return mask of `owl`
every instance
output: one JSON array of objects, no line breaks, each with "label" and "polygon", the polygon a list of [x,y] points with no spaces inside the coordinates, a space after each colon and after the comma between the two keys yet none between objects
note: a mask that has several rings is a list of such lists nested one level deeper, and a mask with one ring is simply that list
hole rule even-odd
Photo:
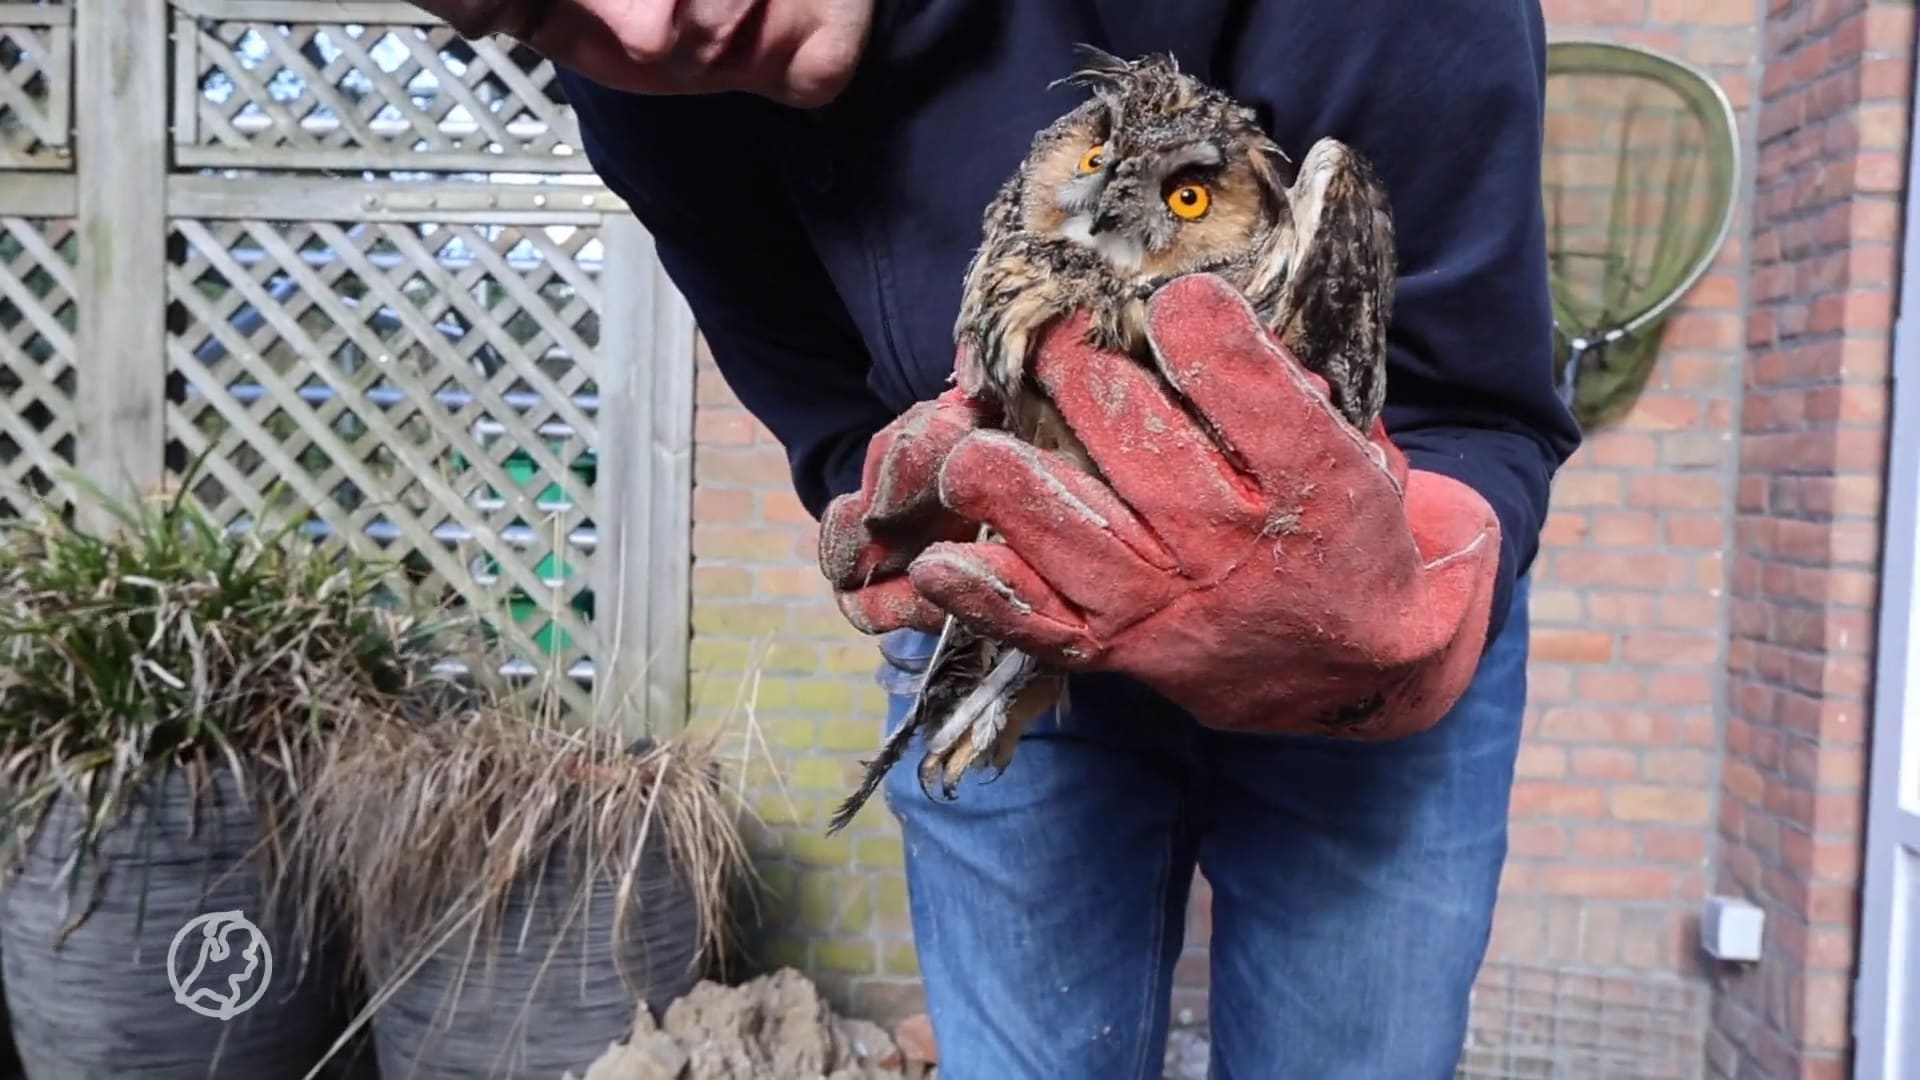
[{"label": "owl", "polygon": [[[1028,154],[986,208],[982,242],[967,266],[955,329],[957,382],[968,394],[989,404],[1007,433],[1098,472],[1028,371],[1032,350],[1047,325],[1077,310],[1089,316],[1089,343],[1156,364],[1145,330],[1147,298],[1160,286],[1187,273],[1212,272],[1241,290],[1264,322],[1306,367],[1326,379],[1335,411],[1366,432],[1384,408],[1387,317],[1396,273],[1391,218],[1385,193],[1365,157],[1330,137],[1314,143],[1287,180],[1288,157],[1260,127],[1255,111],[1182,71],[1170,54],[1127,60],[1081,45],[1076,67],[1062,82],[1089,88],[1088,99],[1036,134]],[[1065,674],[947,619],[914,702],[829,826],[844,827],[917,734],[926,733],[919,778],[924,790],[937,782],[948,798],[968,769],[982,763],[1004,770],[1023,729],[1050,707],[1064,704]]]}]

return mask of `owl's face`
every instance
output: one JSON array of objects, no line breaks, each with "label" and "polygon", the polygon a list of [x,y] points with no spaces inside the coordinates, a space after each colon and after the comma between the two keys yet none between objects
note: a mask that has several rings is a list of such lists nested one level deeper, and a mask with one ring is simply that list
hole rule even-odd
[{"label": "owl's face", "polygon": [[1175,69],[1166,57],[1127,62],[1104,56],[1071,77],[1094,86],[1094,97],[1045,132],[1030,159],[1024,201],[1028,230],[1071,240],[1096,250],[1124,278],[1158,278],[1215,267],[1239,259],[1272,230],[1286,210],[1279,149],[1259,129],[1253,113]]}]

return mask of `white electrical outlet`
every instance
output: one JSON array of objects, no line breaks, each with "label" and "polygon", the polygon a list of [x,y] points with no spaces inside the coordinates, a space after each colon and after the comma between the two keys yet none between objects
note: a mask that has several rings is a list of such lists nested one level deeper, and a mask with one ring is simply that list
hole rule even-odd
[{"label": "white electrical outlet", "polygon": [[1749,963],[1761,960],[1765,917],[1764,910],[1742,898],[1716,895],[1706,898],[1701,918],[1701,945],[1706,953],[1722,961]]}]

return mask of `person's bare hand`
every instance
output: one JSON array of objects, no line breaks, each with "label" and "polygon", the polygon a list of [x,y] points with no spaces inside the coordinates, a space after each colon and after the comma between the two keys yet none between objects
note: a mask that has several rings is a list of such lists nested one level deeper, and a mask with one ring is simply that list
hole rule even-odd
[{"label": "person's bare hand", "polygon": [[864,46],[873,13],[873,0],[413,0],[418,7],[446,21],[467,38],[499,34],[518,40],[555,62],[605,85],[637,94],[680,94],[743,91],[803,109],[828,104],[848,83]]}]

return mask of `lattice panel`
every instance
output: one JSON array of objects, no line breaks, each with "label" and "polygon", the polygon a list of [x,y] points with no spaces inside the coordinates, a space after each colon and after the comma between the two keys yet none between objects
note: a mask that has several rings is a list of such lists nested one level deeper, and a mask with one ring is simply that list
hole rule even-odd
[{"label": "lattice panel", "polygon": [[[328,5],[289,3],[287,16],[272,19],[182,15],[178,20],[175,139],[181,164],[265,169],[486,170],[585,172],[590,166],[576,149],[577,129],[559,98],[552,65],[526,50],[458,39],[445,25],[428,25],[417,8],[393,3],[393,22],[365,24],[328,20]],[[200,0],[210,13],[224,6]]]},{"label": "lattice panel", "polygon": [[76,382],[74,335],[77,292],[73,269],[78,248],[71,219],[30,219],[0,216],[0,516],[12,518],[34,511],[39,495],[61,501],[68,492],[65,474],[75,462]]},{"label": "lattice panel", "polygon": [[72,168],[71,147],[73,40],[70,7],[19,3],[0,3],[0,168],[62,170]]},{"label": "lattice panel", "polygon": [[597,388],[589,368],[599,336],[598,229],[315,221],[294,222],[176,220],[172,228],[177,258],[168,273],[171,470],[199,463],[193,494],[221,520],[238,524],[279,512],[274,488],[310,515],[313,530],[366,552],[403,560],[412,575],[498,633],[522,674],[570,674],[552,681],[576,706],[587,707],[596,638],[591,619]]}]

